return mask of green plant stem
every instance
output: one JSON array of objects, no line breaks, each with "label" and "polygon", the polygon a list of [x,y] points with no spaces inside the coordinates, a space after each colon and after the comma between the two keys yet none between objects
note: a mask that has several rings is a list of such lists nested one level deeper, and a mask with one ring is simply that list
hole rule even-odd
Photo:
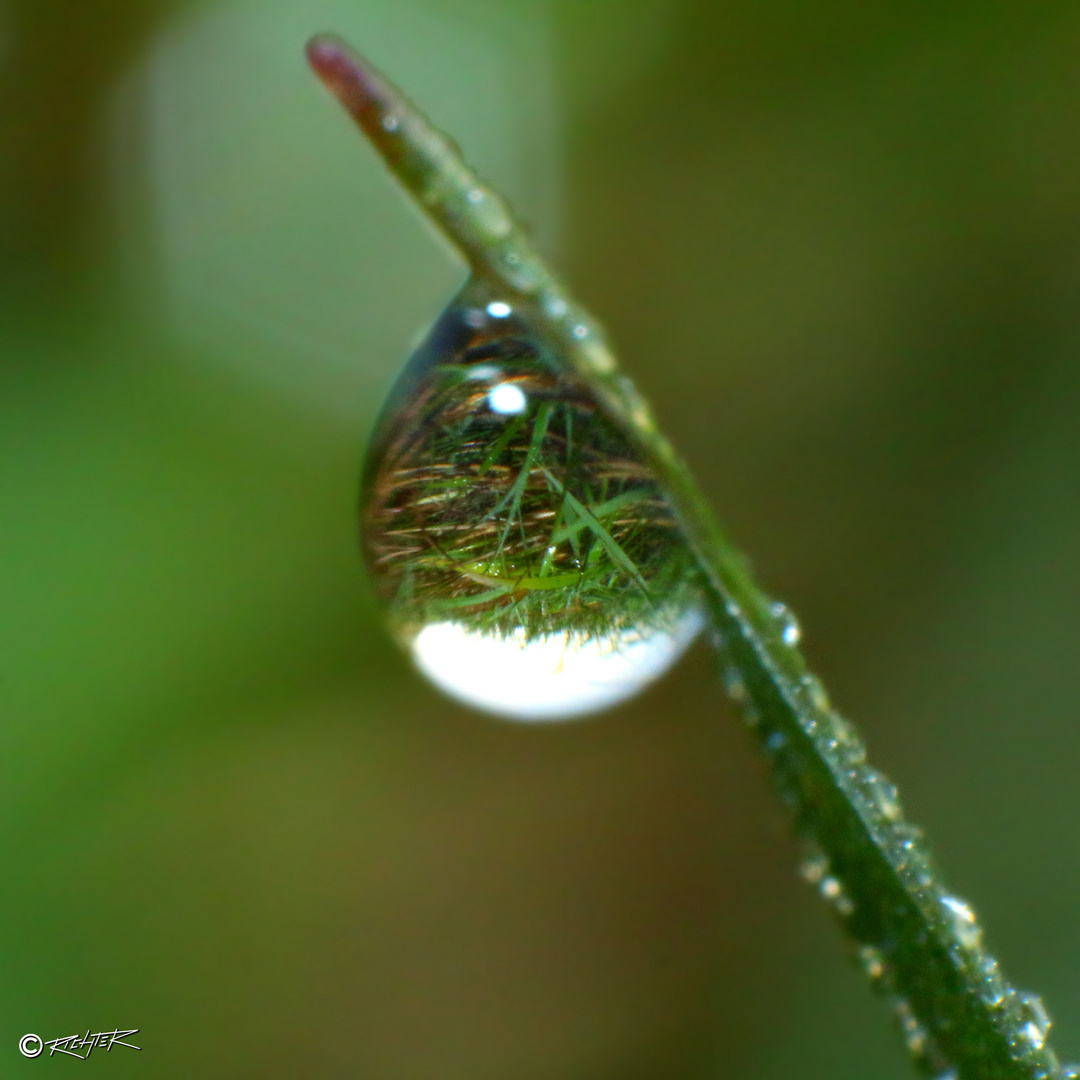
[{"label": "green plant stem", "polygon": [[704,497],[629,379],[620,372],[599,326],[570,296],[540,258],[502,199],[477,178],[452,141],[441,133],[387,80],[336,38],[319,36],[307,48],[312,66],[368,135],[397,177],[467,262],[473,274],[533,319],[538,332],[559,349],[601,400],[637,438],[668,493],[700,569],[712,630],[729,694],[739,702],[770,765],[781,797],[791,812],[802,851],[802,871],[827,900],[853,944],[857,960],[893,1007],[916,1063],[929,1074],[967,1080],[1065,1080],[1078,1072],[1061,1065],[1045,1039],[1049,1023],[1037,998],[1014,991],[982,944],[982,931],[967,905],[947,891],[934,867],[922,831],[904,820],[894,786],[867,764],[864,745],[854,728],[834,710],[797,649],[798,631],[786,608],[771,601],[754,582],[745,560],[725,537]]}]

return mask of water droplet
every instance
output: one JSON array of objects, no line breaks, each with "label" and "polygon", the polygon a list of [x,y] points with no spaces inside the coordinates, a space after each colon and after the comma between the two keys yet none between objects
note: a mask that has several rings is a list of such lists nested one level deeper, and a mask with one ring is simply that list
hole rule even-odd
[{"label": "water droplet", "polygon": [[856,910],[854,902],[837,879],[831,877],[822,882],[821,891],[824,898],[829,901],[840,916],[846,918],[851,916]]},{"label": "water droplet", "polygon": [[824,879],[828,871],[829,865],[827,857],[821,851],[810,851],[802,860],[800,864],[800,871],[805,880],[812,884],[817,885]]},{"label": "water droplet", "polygon": [[913,1055],[918,1056],[923,1055],[927,1048],[928,1033],[916,1017],[909,1004],[905,1000],[901,1000],[896,1003],[895,1009],[907,1047]]},{"label": "water droplet", "polygon": [[721,676],[725,689],[729,697],[737,703],[744,704],[749,698],[747,687],[739,669],[731,665],[727,665],[722,669]]},{"label": "water droplet", "polygon": [[773,731],[768,736],[766,740],[766,747],[773,752],[777,752],[782,749],[787,744],[787,739],[784,733],[780,731]]},{"label": "water droplet", "polygon": [[884,976],[886,969],[884,957],[880,950],[872,946],[867,945],[859,948],[858,953],[858,959],[863,969],[869,978],[876,981]]},{"label": "water droplet", "polygon": [[1019,1006],[1022,1023],[1021,1034],[1036,1050],[1041,1049],[1045,1045],[1051,1022],[1044,1005],[1038,996],[1023,993],[1020,998]]},{"label": "water droplet", "polygon": [[835,712],[828,712],[824,718],[823,725],[829,734],[830,749],[841,754],[850,766],[861,766],[865,758],[865,749],[854,726],[841,715]]},{"label": "water droplet", "polygon": [[584,324],[579,324],[573,327],[572,333],[575,339],[581,340],[588,336],[588,329]]},{"label": "water droplet", "polygon": [[945,895],[940,900],[945,907],[950,919],[956,937],[964,948],[973,948],[981,942],[982,933],[974,913],[966,902],[957,897]]},{"label": "water droplet", "polygon": [[827,692],[819,679],[815,675],[808,674],[803,676],[800,682],[802,693],[813,708],[823,712],[828,711],[830,707],[830,703]]},{"label": "water droplet", "polygon": [[996,960],[991,957],[987,957],[983,964],[981,975],[982,983],[979,991],[979,995],[983,1002],[991,1007],[998,1007],[1004,1003],[1007,995],[1007,986],[999,965]]},{"label": "water droplet", "polygon": [[863,775],[863,783],[877,807],[878,811],[889,821],[898,821],[902,816],[898,790],[895,784],[884,775],[872,769],[867,769]]},{"label": "water droplet", "polygon": [[800,874],[811,884],[816,886],[821,896],[843,917],[847,917],[854,913],[855,906],[839,879],[829,872],[829,860],[822,852],[813,845],[806,853],[800,863]]},{"label": "water droplet", "polygon": [[387,114],[382,119],[381,123],[384,130],[391,133],[396,132],[400,125],[400,121],[398,117],[392,114]]},{"label": "water droplet", "polygon": [[909,823],[901,823],[894,829],[894,835],[897,841],[899,850],[909,854],[919,848],[924,843],[924,833],[919,826]]},{"label": "water droplet", "polygon": [[556,319],[561,318],[567,314],[568,310],[568,304],[563,298],[557,295],[552,295],[547,298],[544,305],[546,313],[551,317]]},{"label": "water droplet", "polygon": [[[512,306],[473,283],[453,301],[406,367],[391,394],[369,454],[362,517],[363,543],[376,591],[386,605],[392,630],[432,681],[452,695],[487,711],[521,720],[559,719],[583,714],[621,702],[669,669],[704,624],[692,560],[658,481],[630,438],[537,330],[545,321],[525,300]],[[476,310],[492,316],[477,325]]]},{"label": "water droplet", "polygon": [[974,924],[975,918],[974,914],[966,902],[952,896],[946,896],[942,898],[942,903],[955,915],[962,921],[970,924]]},{"label": "water droplet", "polygon": [[821,880],[820,889],[822,896],[830,900],[836,900],[842,893],[842,886],[837,878],[831,876],[827,876]]},{"label": "water droplet", "polygon": [[801,637],[801,630],[796,618],[785,603],[777,601],[770,606],[770,614],[776,625],[782,641],[787,645],[794,646],[798,643]]}]

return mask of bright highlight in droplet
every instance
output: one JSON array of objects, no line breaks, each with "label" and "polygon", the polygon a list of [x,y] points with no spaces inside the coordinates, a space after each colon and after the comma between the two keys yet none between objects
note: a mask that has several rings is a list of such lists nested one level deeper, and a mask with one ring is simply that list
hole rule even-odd
[{"label": "bright highlight in droplet", "polygon": [[942,903],[961,919],[969,923],[975,923],[975,916],[968,904],[958,898],[950,896],[946,896],[942,898]]},{"label": "bright highlight in droplet", "polygon": [[527,398],[524,392],[517,386],[511,383],[501,383],[492,389],[488,395],[488,402],[491,409],[497,413],[507,415],[517,415],[523,413],[527,407]]},{"label": "bright highlight in droplet", "polygon": [[506,318],[511,314],[512,310],[511,306],[507,303],[502,301],[493,301],[487,305],[487,311],[490,316],[494,318]]},{"label": "bright highlight in droplet", "polygon": [[457,622],[432,623],[420,630],[410,645],[415,664],[442,690],[472,707],[522,722],[560,721],[583,716],[625,701],[667,671],[692,642],[704,622],[700,610],[686,613],[673,627],[636,632],[626,631],[600,639],[564,631],[526,641],[524,629],[505,637],[473,630]]}]

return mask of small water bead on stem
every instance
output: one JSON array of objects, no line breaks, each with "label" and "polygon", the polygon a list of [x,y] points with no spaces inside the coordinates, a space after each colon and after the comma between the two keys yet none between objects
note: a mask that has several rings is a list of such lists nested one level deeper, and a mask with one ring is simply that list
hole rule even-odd
[{"label": "small water bead on stem", "polygon": [[961,945],[969,949],[979,945],[982,939],[982,932],[974,913],[966,902],[955,896],[948,895],[941,898],[941,902],[946,909],[951,920],[954,933]]},{"label": "small water bead on stem", "polygon": [[1036,1049],[1043,1049],[1051,1026],[1050,1018],[1041,999],[1035,995],[1025,994],[1021,996],[1019,1005],[1023,1024],[1021,1031],[1028,1043]]},{"label": "small water bead on stem", "polygon": [[886,820],[893,822],[901,820],[902,814],[898,790],[895,784],[879,771],[868,768],[863,771],[861,779],[862,786],[878,811]]},{"label": "small water bead on stem", "polygon": [[842,885],[838,878],[830,877],[823,880],[820,889],[821,894],[832,906],[840,917],[844,919],[848,918],[854,914],[856,909],[855,903]]},{"label": "small water bead on stem", "polygon": [[748,694],[745,682],[740,671],[732,665],[726,663],[721,669],[721,678],[728,697],[734,702],[740,705],[745,705],[748,700]]},{"label": "small water bead on stem", "polygon": [[979,994],[982,1001],[989,1007],[995,1009],[1000,1008],[1006,1001],[1010,991],[997,960],[989,955],[983,959],[979,973]]},{"label": "small water bead on stem", "polygon": [[803,675],[800,681],[800,693],[805,697],[810,708],[815,711],[824,712],[830,710],[830,703],[828,695],[821,681],[814,675],[808,673]]},{"label": "small water bead on stem", "polygon": [[811,846],[800,863],[800,871],[805,880],[816,887],[821,896],[830,904],[841,918],[851,917],[855,910],[855,905],[839,878],[830,872],[829,862],[825,854]]},{"label": "small water bead on stem", "polygon": [[946,1077],[954,1072],[954,1066],[946,1058],[936,1039],[924,1024],[919,1021],[910,1002],[903,998],[894,998],[894,1011],[901,1028],[904,1039],[910,1053],[925,1071],[937,1077]]},{"label": "small water bead on stem", "polygon": [[776,625],[782,641],[785,645],[793,646],[798,644],[801,638],[801,629],[795,615],[785,603],[777,601],[771,605],[770,614]]},{"label": "small water bead on stem", "polygon": [[903,1000],[898,1000],[895,1005],[895,1012],[909,1051],[916,1057],[921,1057],[925,1054],[927,1047],[928,1034],[924,1026],[920,1024],[913,1012],[909,1003]]},{"label": "small water bead on stem", "polygon": [[869,945],[859,946],[857,953],[858,962],[867,976],[871,981],[876,982],[884,978],[887,971],[884,956],[880,949]]},{"label": "small water bead on stem", "polygon": [[828,715],[828,741],[837,761],[843,761],[852,773],[857,769],[865,772],[865,746],[852,724],[843,715],[831,711]]},{"label": "small water bead on stem", "polygon": [[829,869],[829,861],[824,852],[811,847],[804,855],[799,864],[800,872],[805,880],[813,885],[818,886],[828,873]]}]

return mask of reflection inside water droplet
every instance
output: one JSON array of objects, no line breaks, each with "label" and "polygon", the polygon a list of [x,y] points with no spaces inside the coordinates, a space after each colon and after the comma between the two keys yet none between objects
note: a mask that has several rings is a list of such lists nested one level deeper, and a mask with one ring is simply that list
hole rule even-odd
[{"label": "reflection inside water droplet", "polygon": [[692,560],[655,476],[628,436],[538,331],[544,319],[521,302],[510,305],[473,283],[451,304],[404,370],[384,411],[366,468],[362,523],[365,553],[379,597],[386,603],[392,629],[431,680],[457,698],[489,712],[524,720],[561,719],[605,708],[629,697],[667,670],[689,645],[703,623]]},{"label": "reflection inside water droplet", "polygon": [[517,415],[525,412],[528,404],[528,399],[522,390],[513,383],[500,383],[489,392],[488,399],[489,406],[494,412],[506,415]]}]

